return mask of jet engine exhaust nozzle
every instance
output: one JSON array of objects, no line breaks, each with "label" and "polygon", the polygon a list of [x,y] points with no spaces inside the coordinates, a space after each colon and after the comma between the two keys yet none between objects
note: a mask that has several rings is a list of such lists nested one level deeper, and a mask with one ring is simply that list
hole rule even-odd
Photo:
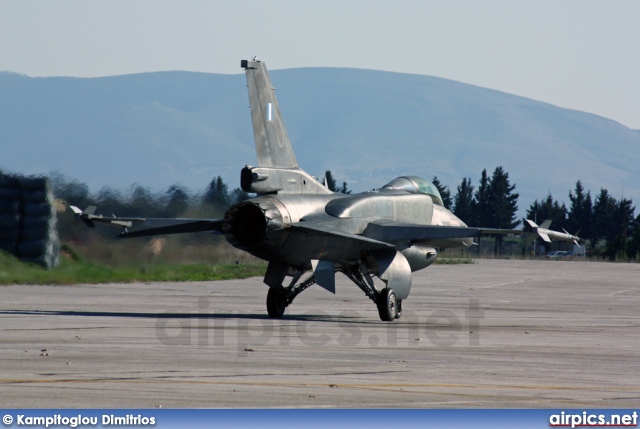
[{"label": "jet engine exhaust nozzle", "polygon": [[276,250],[281,240],[277,237],[270,233],[283,230],[288,217],[283,215],[281,209],[275,200],[266,197],[257,201],[239,203],[231,207],[225,214],[222,230],[228,242],[238,249],[246,250],[257,256],[263,253],[269,253]]}]

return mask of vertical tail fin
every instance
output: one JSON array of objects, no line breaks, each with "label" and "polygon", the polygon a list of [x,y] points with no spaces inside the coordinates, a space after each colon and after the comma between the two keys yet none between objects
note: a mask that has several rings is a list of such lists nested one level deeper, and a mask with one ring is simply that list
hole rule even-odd
[{"label": "vertical tail fin", "polygon": [[249,60],[241,60],[241,67],[245,68],[258,163],[258,167],[246,166],[241,173],[241,188],[248,192],[290,194],[331,194],[332,192],[311,175],[299,168],[283,121],[275,94],[265,64],[255,59]]},{"label": "vertical tail fin", "polygon": [[297,168],[298,166],[278,104],[265,63],[254,58],[253,60],[241,60],[241,67],[246,70],[246,75],[254,134],[259,167],[292,168]]}]

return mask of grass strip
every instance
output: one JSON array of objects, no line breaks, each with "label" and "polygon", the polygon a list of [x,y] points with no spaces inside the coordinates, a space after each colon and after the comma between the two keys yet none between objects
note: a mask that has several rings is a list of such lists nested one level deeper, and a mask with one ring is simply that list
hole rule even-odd
[{"label": "grass strip", "polygon": [[153,264],[138,266],[109,267],[82,260],[75,261],[67,258],[62,258],[60,265],[48,270],[33,264],[26,264],[6,253],[0,251],[0,285],[19,284],[44,284],[115,283],[148,282],[193,281],[209,281],[235,279],[257,276],[264,276],[267,264],[216,264],[212,265],[204,264],[193,264],[175,265]]}]

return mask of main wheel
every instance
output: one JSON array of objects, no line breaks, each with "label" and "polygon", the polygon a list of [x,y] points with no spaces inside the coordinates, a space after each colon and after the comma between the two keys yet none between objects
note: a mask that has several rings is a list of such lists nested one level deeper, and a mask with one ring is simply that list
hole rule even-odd
[{"label": "main wheel", "polygon": [[380,293],[378,297],[376,302],[379,313],[380,319],[383,321],[393,321],[396,317],[398,313],[398,301],[394,291],[388,288],[384,288]]},{"label": "main wheel", "polygon": [[403,300],[401,299],[397,299],[397,307],[395,319],[399,319],[400,318],[402,314],[402,310]]},{"label": "main wheel", "polygon": [[267,308],[268,315],[273,318],[281,318],[285,312],[286,304],[284,296],[284,289],[281,285],[280,287],[270,287],[267,296],[266,304]]}]

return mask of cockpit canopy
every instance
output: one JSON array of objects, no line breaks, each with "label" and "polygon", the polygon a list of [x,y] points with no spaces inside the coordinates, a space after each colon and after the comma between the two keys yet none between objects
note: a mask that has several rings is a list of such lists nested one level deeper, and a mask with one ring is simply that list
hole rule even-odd
[{"label": "cockpit canopy", "polygon": [[384,189],[391,189],[400,190],[415,194],[425,194],[431,196],[434,202],[439,205],[443,206],[442,198],[437,188],[429,181],[423,178],[416,176],[402,176],[393,180],[381,188]]}]

